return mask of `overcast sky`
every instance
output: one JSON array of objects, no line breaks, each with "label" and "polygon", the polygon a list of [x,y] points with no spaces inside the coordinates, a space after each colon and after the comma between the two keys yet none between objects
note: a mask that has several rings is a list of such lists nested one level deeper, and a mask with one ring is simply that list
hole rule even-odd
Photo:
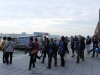
[{"label": "overcast sky", "polygon": [[54,35],[65,35],[69,36],[74,35],[78,35],[80,34],[84,36],[91,35],[91,37],[94,33],[94,31],[98,21],[99,21],[99,16],[100,0],[0,0],[0,33],[19,33],[26,32],[28,34],[33,34],[33,32],[47,32]]}]

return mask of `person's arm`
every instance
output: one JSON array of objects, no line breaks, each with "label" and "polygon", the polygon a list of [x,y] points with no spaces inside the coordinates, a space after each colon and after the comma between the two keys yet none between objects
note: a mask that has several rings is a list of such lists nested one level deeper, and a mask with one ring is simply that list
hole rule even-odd
[{"label": "person's arm", "polygon": [[4,51],[6,48],[6,41],[4,45]]},{"label": "person's arm", "polygon": [[67,44],[68,43],[64,42],[64,46],[65,52],[67,49]]},{"label": "person's arm", "polygon": [[13,53],[14,51],[14,44],[12,43]]},{"label": "person's arm", "polygon": [[85,42],[83,42],[83,47],[84,45],[83,50],[85,50]]},{"label": "person's arm", "polygon": [[1,44],[1,47],[3,51],[4,47],[5,42],[4,40]]}]

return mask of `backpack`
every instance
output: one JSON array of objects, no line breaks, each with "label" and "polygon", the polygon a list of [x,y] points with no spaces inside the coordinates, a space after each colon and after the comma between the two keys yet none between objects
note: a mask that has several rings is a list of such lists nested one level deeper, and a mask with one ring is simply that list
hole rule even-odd
[{"label": "backpack", "polygon": [[62,42],[60,42],[60,49],[63,53],[64,49],[64,43]]},{"label": "backpack", "polygon": [[53,41],[51,44],[50,42],[50,46],[49,53],[52,54],[53,52],[52,47],[54,43]]}]

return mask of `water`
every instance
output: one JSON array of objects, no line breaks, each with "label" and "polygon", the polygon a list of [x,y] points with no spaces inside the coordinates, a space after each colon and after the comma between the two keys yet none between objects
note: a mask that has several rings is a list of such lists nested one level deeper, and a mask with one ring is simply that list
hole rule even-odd
[{"label": "water", "polygon": [[25,51],[23,50],[14,50],[13,56],[15,57],[21,55],[25,54]]},{"label": "water", "polygon": [[[16,56],[24,55],[25,54],[25,50],[14,50],[13,57],[18,57]],[[0,51],[0,60],[1,60],[3,55],[2,51]]]}]

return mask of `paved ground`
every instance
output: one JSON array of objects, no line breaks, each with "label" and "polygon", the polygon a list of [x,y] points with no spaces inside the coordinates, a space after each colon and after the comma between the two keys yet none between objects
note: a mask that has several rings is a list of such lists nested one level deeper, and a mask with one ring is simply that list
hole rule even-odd
[{"label": "paved ground", "polygon": [[85,59],[84,63],[81,59],[79,64],[76,64],[76,56],[73,58],[71,58],[71,53],[68,57],[67,60],[66,65],[65,67],[61,67],[60,64],[60,58],[58,54],[58,62],[57,67],[54,66],[54,62],[52,60],[52,68],[50,69],[45,68],[47,67],[47,62],[48,62],[46,58],[46,60],[44,64],[43,64],[40,62],[42,61],[37,59],[36,66],[35,68],[31,68],[33,69],[29,71],[28,69],[29,63],[29,56],[27,55],[21,55],[13,58],[13,64],[11,65],[3,64],[1,60],[0,61],[0,75],[100,75],[100,59],[99,57],[91,58],[92,53],[88,55],[86,52],[86,49],[85,52]]}]

